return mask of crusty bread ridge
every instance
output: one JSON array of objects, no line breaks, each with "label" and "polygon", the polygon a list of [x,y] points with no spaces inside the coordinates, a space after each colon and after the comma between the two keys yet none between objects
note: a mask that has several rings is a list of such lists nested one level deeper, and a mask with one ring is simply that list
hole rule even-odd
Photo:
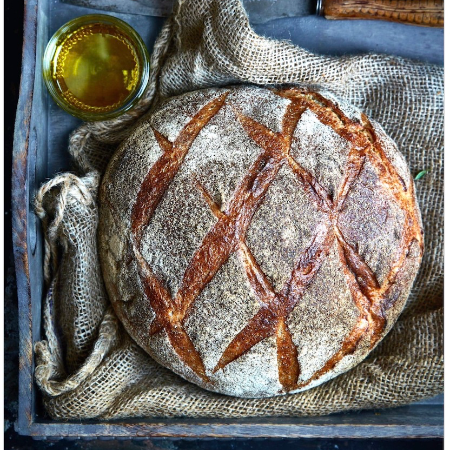
[{"label": "crusty bread ridge", "polygon": [[212,391],[243,397],[265,397],[309,389],[346,371],[365,358],[391,328],[403,308],[420,264],[423,248],[423,233],[412,180],[405,160],[381,127],[357,110],[327,93],[296,87],[269,89],[251,86],[200,90],[167,100],[140,125],[114,155],[105,174],[100,193],[99,248],[105,284],[112,303],[127,331],[154,359],[186,379]]}]

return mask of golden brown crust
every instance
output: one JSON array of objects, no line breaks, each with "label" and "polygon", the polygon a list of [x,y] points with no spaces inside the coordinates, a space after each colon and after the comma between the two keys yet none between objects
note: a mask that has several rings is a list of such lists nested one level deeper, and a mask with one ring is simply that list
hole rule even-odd
[{"label": "golden brown crust", "polygon": [[[403,269],[412,245],[417,242],[421,254],[423,250],[422,232],[414,195],[413,181],[407,186],[385,154],[382,146],[369,120],[363,115],[361,122],[348,118],[337,105],[319,93],[299,88],[290,88],[273,91],[276,95],[289,101],[282,119],[281,131],[276,132],[234,109],[235,116],[249,137],[262,151],[237,186],[232,197],[223,210],[200,181],[195,180],[195,186],[216,220],[189,261],[178,291],[173,296],[154,273],[142,254],[142,236],[168,187],[174,178],[197,135],[225,104],[227,91],[206,104],[183,128],[173,143],[155,129],[154,134],[162,153],[150,169],[140,187],[131,215],[132,247],[145,297],[156,316],[149,331],[150,335],[165,332],[173,349],[183,363],[188,367],[207,385],[211,385],[211,376],[225,368],[267,338],[274,337],[277,351],[278,379],[284,393],[303,389],[329,372],[345,357],[352,354],[363,340],[369,340],[369,350],[379,341],[385,331],[386,322],[385,313],[392,305],[391,291]],[[271,184],[283,165],[289,167],[308,199],[322,215],[309,242],[298,257],[289,278],[281,290],[276,291],[246,243],[246,233]],[[321,367],[306,380],[299,380],[301,372],[297,349],[287,322],[288,317],[318,274],[333,245],[337,245],[341,269],[359,315],[352,329],[343,339],[340,349],[332,354]],[[239,254],[251,289],[260,306],[258,311],[229,343],[212,372],[208,375],[201,356],[184,328],[196,299],[233,253]],[[340,227],[340,216],[346,205],[348,194],[360,177],[366,161],[376,170],[387,198],[392,198],[404,214],[405,220],[403,236],[397,250],[397,258],[381,286],[375,274],[355,247],[347,241]],[[305,110],[311,110],[321,123],[329,127],[351,145],[341,183],[334,196],[307,170],[292,157],[291,148],[294,132]]]}]

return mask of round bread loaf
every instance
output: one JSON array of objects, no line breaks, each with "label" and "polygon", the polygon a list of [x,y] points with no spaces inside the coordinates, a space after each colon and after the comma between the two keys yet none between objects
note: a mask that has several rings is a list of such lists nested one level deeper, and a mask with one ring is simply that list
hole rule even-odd
[{"label": "round bread loaf", "polygon": [[126,330],[155,360],[190,381],[209,390],[241,397],[262,397],[302,391],[322,383],[358,364],[389,331],[403,308],[419,266],[423,250],[423,234],[413,184],[406,162],[382,128],[356,109],[326,93],[298,87],[272,89],[248,86],[201,90],[170,99],[145,119],[114,155],[105,174],[100,194],[99,246],[105,283],[112,303]]}]

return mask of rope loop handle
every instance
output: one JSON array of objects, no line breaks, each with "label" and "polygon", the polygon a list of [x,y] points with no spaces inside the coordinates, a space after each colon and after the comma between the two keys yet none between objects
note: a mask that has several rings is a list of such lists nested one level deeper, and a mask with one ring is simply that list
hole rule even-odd
[{"label": "rope loop handle", "polygon": [[[57,258],[57,238],[59,227],[64,217],[64,212],[68,202],[75,200],[86,205],[94,203],[95,199],[89,188],[98,185],[99,173],[92,172],[81,178],[71,173],[65,173],[58,175],[41,186],[35,197],[34,204],[35,213],[42,220],[44,235],[44,279],[47,286],[49,286],[51,281],[51,276],[56,272]],[[44,201],[49,191],[61,185],[60,193],[56,196],[54,201],[55,209],[53,220],[49,220],[49,212],[44,205]]]}]

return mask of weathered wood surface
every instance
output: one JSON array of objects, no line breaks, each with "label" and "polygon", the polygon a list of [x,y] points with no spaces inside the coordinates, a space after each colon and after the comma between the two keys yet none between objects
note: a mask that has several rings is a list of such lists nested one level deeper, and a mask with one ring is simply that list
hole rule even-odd
[{"label": "weathered wood surface", "polygon": [[21,86],[15,124],[12,177],[12,226],[14,253],[19,304],[19,411],[18,426],[25,431],[32,425],[33,379],[32,330],[32,320],[29,249],[27,239],[27,230],[29,209],[28,158],[33,149],[33,143],[30,134],[32,130],[31,125],[35,72],[36,44],[36,28],[37,12],[33,4],[28,9],[24,29],[23,61],[29,64],[22,64]]},{"label": "weathered wood surface", "polygon": [[197,437],[222,438],[229,437],[252,438],[261,437],[318,438],[405,438],[442,437],[442,406],[411,406],[381,411],[364,411],[360,413],[353,413],[304,418],[265,418],[224,420],[216,419],[158,419],[118,421],[107,423],[35,423],[29,431],[32,436],[85,436],[107,437],[109,436],[135,438],[144,437],[185,437],[192,438]]},{"label": "weathered wood surface", "polygon": [[[40,225],[32,210],[32,200],[37,189],[45,179],[70,168],[66,147],[69,134],[80,122],[59,109],[49,98],[41,78],[41,62],[46,43],[53,32],[71,18],[97,11],[63,4],[58,0],[28,0],[25,4],[24,47],[20,98],[17,111],[15,128],[12,183],[13,221],[13,237],[19,304],[20,362],[19,397],[19,417],[16,427],[21,434],[44,438],[66,436],[103,437],[291,437],[443,437],[443,397],[418,405],[376,412],[372,411],[308,418],[275,418],[221,421],[208,419],[177,419],[165,420],[153,418],[130,421],[75,423],[59,423],[41,419],[44,415],[39,403],[39,394],[33,380],[34,365],[32,344],[41,339],[41,303],[43,292],[43,276],[42,271],[43,249]],[[114,14],[132,25],[142,36],[150,49],[164,20],[159,18],[134,15]],[[302,39],[303,28],[296,21],[307,19],[296,19],[274,21],[256,30],[272,37],[288,37],[282,33],[291,33],[292,40]],[[336,51],[324,42],[324,50]]]},{"label": "weathered wood surface", "polygon": [[322,0],[322,7],[323,15],[328,19],[373,19],[390,21],[407,24],[434,27],[444,27],[444,0],[416,0],[412,2],[411,0],[398,0],[394,2],[391,0]]},{"label": "weathered wood surface", "polygon": [[373,53],[393,55],[443,66],[443,53],[444,36],[443,29],[418,27],[389,22],[356,20],[352,21],[327,20],[320,17],[310,16],[308,17],[292,17],[273,21],[263,24],[254,24],[253,28],[257,33],[271,38],[287,40],[314,53],[334,56]]}]

